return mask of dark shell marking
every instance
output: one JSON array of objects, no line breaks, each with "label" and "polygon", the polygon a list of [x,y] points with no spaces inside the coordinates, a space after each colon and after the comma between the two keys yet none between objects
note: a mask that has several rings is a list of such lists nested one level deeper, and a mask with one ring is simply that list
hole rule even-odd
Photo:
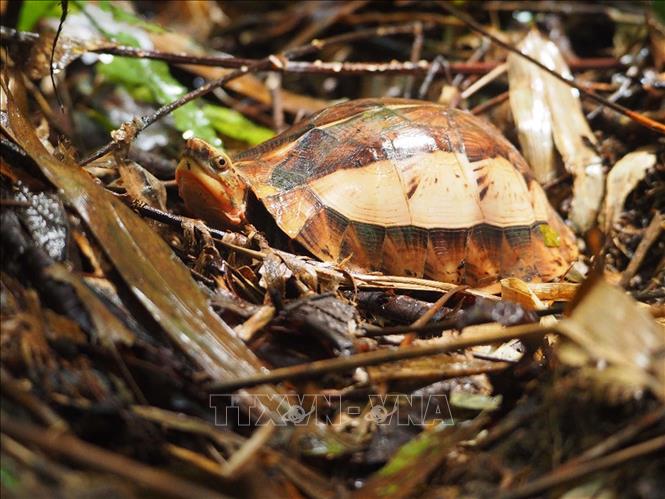
[{"label": "dark shell marking", "polygon": [[[575,238],[553,210],[520,154],[493,126],[465,112],[425,102],[400,99],[366,99],[332,106],[268,142],[235,156],[235,168],[274,217],[281,229],[322,259],[340,261],[350,257],[350,263],[361,268],[459,283],[484,284],[506,276],[548,280],[562,274],[576,255]],[[541,224],[548,224],[560,235],[559,247],[547,247],[540,229]]]}]

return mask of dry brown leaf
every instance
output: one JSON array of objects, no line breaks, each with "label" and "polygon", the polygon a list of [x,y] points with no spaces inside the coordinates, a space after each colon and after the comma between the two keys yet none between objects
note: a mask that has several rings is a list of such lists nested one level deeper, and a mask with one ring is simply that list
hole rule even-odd
[{"label": "dry brown leaf", "polygon": [[570,301],[573,297],[579,288],[579,284],[575,283],[528,283],[529,288],[540,300],[563,301]]},{"label": "dry brown leaf", "polygon": [[563,361],[581,368],[581,373],[606,386],[620,387],[628,391],[648,389],[665,401],[665,329],[656,322],[648,309],[641,307],[633,298],[620,288],[600,280],[584,294],[568,319],[560,321],[557,327],[572,342],[564,342],[560,352]]},{"label": "dry brown leaf", "polygon": [[[62,162],[48,152],[37,137],[31,124],[17,106],[14,97],[9,94],[8,105],[9,124],[18,142],[35,161],[48,179],[58,188],[64,200],[78,211],[120,274],[139,300],[182,350],[188,353],[212,379],[221,379],[255,373],[261,369],[261,363],[236,336],[232,329],[211,310],[206,297],[190,276],[188,269],[177,260],[168,246],[145,222],[77,165]],[[14,92],[24,90],[17,79]]]},{"label": "dry brown leaf", "polygon": [[[513,110],[523,150],[532,167],[542,182],[553,178],[551,143],[552,139],[563,160],[564,166],[575,177],[570,218],[577,232],[585,232],[594,224],[602,201],[604,186],[604,175],[601,159],[594,150],[596,140],[583,114],[579,97],[579,92],[515,54],[510,54],[508,58],[511,106]],[[536,31],[531,31],[519,45],[520,50],[566,78],[572,79],[572,74],[555,44],[545,38]],[[547,137],[547,129],[551,129],[552,137]]]},{"label": "dry brown leaf", "polygon": [[602,217],[603,226],[606,234],[620,217],[625,200],[630,193],[645,176],[647,171],[655,165],[656,161],[656,156],[652,151],[642,150],[629,153],[620,159],[614,166],[609,173],[607,179],[607,188]]},{"label": "dry brown leaf", "polygon": [[119,166],[119,171],[122,182],[131,199],[141,201],[150,206],[159,210],[166,211],[166,205],[167,193],[164,184],[152,174],[140,165],[132,161],[122,161]]},{"label": "dry brown leaf", "polygon": [[109,346],[119,344],[130,346],[134,343],[135,338],[133,333],[127,328],[119,318],[115,316],[107,306],[101,300],[94,291],[89,288],[81,277],[69,271],[63,265],[53,265],[48,270],[50,277],[69,284],[74,288],[79,298],[89,313],[89,316],[95,327],[100,343],[105,346]]},{"label": "dry brown leaf", "polygon": [[511,301],[519,304],[530,310],[542,310],[546,308],[543,303],[529,286],[527,283],[518,278],[513,277],[504,279],[500,280],[501,288],[501,299]]}]

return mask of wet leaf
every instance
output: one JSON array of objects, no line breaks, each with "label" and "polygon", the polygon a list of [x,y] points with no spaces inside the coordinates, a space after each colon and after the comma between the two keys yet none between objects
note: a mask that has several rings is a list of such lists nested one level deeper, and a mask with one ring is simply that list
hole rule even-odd
[{"label": "wet leaf", "polygon": [[117,198],[107,191],[77,165],[63,163],[50,154],[39,141],[32,126],[18,108],[15,99],[9,93],[8,110],[11,127],[20,144],[33,158],[50,181],[59,188],[64,199],[75,208],[87,224],[118,271],[137,298],[180,348],[191,356],[212,379],[221,379],[256,373],[260,367],[259,361],[236,337],[232,330],[209,307],[206,297],[192,279],[187,269],[178,261],[164,241],[144,222]]},{"label": "wet leaf", "polygon": [[[126,86],[131,90],[142,87],[147,88],[155,102],[161,105],[165,105],[177,99],[187,93],[187,89],[178,83],[171,75],[167,63],[160,61],[119,57],[114,57],[110,64],[98,64],[98,72],[110,80]],[[208,118],[196,102],[190,102],[175,110],[172,114],[176,128],[188,137],[193,136],[200,138],[218,147],[221,146],[221,141],[217,136]],[[139,48],[139,42],[129,34],[117,34],[113,36],[123,44]]]},{"label": "wet leaf", "polygon": [[53,265],[48,269],[49,276],[57,280],[68,283],[75,289],[78,296],[86,308],[93,323],[102,345],[107,346],[113,345],[119,343],[126,345],[132,345],[134,341],[134,335],[123,323],[120,319],[113,314],[94,292],[86,284],[80,277],[69,271],[61,265]]},{"label": "wet leaf", "polygon": [[240,113],[234,110],[213,105],[203,105],[203,113],[218,132],[226,136],[249,143],[251,145],[255,145],[263,142],[273,137],[274,133],[272,130],[255,124],[246,118]]},{"label": "wet leaf", "polygon": [[[553,181],[557,176],[557,169],[552,132],[552,118],[549,108],[546,89],[543,78],[545,74],[534,65],[511,53],[508,57],[508,75],[510,87],[509,91],[511,111],[517,128],[520,145],[525,158],[533,170],[537,180],[542,184]],[[530,38],[528,37],[522,42],[524,50],[524,45],[528,45]]]}]

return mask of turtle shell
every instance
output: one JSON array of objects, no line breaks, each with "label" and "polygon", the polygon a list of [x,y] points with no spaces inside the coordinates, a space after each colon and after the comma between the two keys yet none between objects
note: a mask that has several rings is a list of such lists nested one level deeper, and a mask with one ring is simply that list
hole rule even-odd
[{"label": "turtle shell", "polygon": [[301,243],[316,256],[325,260],[344,261],[361,269],[481,286],[507,276],[517,276],[527,280],[549,280],[563,274],[577,254],[574,237],[551,206],[522,156],[492,125],[466,112],[423,101],[400,99],[363,99],[332,106],[265,143],[235,156],[234,166],[287,235]]}]

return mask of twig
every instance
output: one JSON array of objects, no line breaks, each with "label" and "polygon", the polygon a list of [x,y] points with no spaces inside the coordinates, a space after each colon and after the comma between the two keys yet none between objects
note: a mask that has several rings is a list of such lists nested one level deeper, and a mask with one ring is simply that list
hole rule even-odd
[{"label": "twig", "polygon": [[[286,47],[288,49],[301,45],[309,41],[327,28],[334,24],[339,18],[351,14],[364,6],[370,0],[354,0],[330,5],[327,9],[324,16],[317,15],[312,23],[308,25],[292,39]],[[317,5],[316,9],[320,9]]]},{"label": "twig", "polygon": [[[413,35],[414,37],[410,57],[410,62],[415,63],[420,60],[424,40],[422,23],[416,22],[414,24]],[[415,82],[415,75],[411,75],[408,79],[405,86],[404,93],[404,98],[411,98],[412,94],[412,90]]]},{"label": "twig", "polygon": [[44,423],[50,427],[59,431],[64,431],[69,429],[69,425],[43,401],[35,395],[29,390],[22,387],[20,382],[15,379],[4,368],[0,368],[0,385],[2,389],[2,394],[12,399],[18,404],[38,418]]},{"label": "twig", "polygon": [[598,458],[617,448],[637,435],[642,431],[652,426],[665,417],[665,406],[661,406],[641,416],[621,430],[608,437],[598,444],[585,451],[580,455],[564,463],[562,467],[572,466],[576,466],[583,462]]},{"label": "twig", "polygon": [[643,237],[635,251],[633,257],[621,277],[620,284],[623,287],[627,286],[632,278],[636,273],[643,261],[650,247],[658,238],[663,229],[663,215],[658,212],[656,212],[646,229]]},{"label": "twig", "polygon": [[[364,336],[371,337],[376,337],[405,334],[410,333],[419,333],[423,334],[454,329],[462,329],[467,327],[496,322],[492,318],[482,316],[471,318],[455,318],[414,326],[416,325],[397,326],[377,328],[367,328],[364,333]],[[557,305],[544,310],[531,311],[535,316],[540,317],[562,313],[564,309],[563,305]]]},{"label": "twig", "polygon": [[[404,25],[396,27],[382,27],[335,36],[324,40],[314,40],[309,44],[285,51],[280,56],[274,55],[256,61],[248,65],[244,65],[221,78],[210,81],[198,88],[163,106],[153,113],[133,121],[124,123],[119,130],[110,135],[121,137],[111,141],[83,160],[80,165],[85,165],[121,147],[127,147],[133,138],[149,126],[178,108],[189,102],[205,95],[235,79],[254,72],[282,66],[289,59],[305,55],[322,49],[330,45],[352,41],[373,36],[384,36],[396,33],[402,33],[405,29]],[[407,32],[413,29],[410,25]]]},{"label": "twig", "polygon": [[435,77],[442,68],[446,61],[443,55],[437,55],[428,68],[426,75],[419,89],[418,95],[419,99],[425,99],[432,83]]},{"label": "twig", "polygon": [[643,126],[662,134],[665,134],[665,125],[657,122],[639,113],[626,108],[616,103],[610,101],[585,88],[573,80],[569,80],[557,72],[550,69],[543,64],[492,34],[468,15],[460,11],[447,2],[438,1],[438,4],[453,15],[457,17],[474,30],[486,37],[499,46],[527,60],[549,74],[568,85],[576,89],[583,95],[614,110],[619,113],[628,117]]},{"label": "twig", "polygon": [[506,91],[493,97],[475,107],[470,112],[475,115],[479,115],[484,113],[490,109],[503,102],[509,99],[509,93],[510,92]]},{"label": "twig", "polygon": [[544,476],[514,490],[498,495],[499,499],[516,499],[535,496],[545,491],[595,472],[617,466],[627,461],[653,453],[665,448],[665,434],[594,460],[581,463],[574,467],[556,470]]},{"label": "twig", "polygon": [[[412,323],[411,327],[417,328],[423,326],[429,322],[434,316],[454,295],[468,287],[465,285],[461,285],[446,292],[420,317]],[[411,344],[415,338],[415,332],[409,332],[402,342],[400,346],[406,346]]]},{"label": "twig", "polygon": [[274,128],[278,132],[282,132],[284,129],[285,120],[284,119],[284,111],[282,95],[282,76],[278,73],[271,73],[266,81],[266,85],[270,91],[272,103],[273,124]]},{"label": "twig", "polygon": [[[375,62],[348,62],[296,61],[290,60],[280,64],[270,64],[264,71],[276,71],[286,73],[317,74],[364,74],[368,73],[401,74],[427,74],[432,71],[432,66],[435,66],[434,75],[445,75],[442,66],[434,61],[394,61],[389,63]],[[227,54],[208,56],[140,49],[133,47],[117,45],[97,48],[91,52],[131,57],[160,60],[176,64],[210,66],[236,69],[258,63],[260,59],[240,58]],[[484,75],[506,61],[471,61],[465,62],[455,62],[449,64],[450,72],[455,74]],[[572,71],[580,71],[592,69],[609,69],[622,66],[621,62],[614,58],[587,58],[568,62]],[[414,32],[410,25],[408,31],[401,27],[388,27],[389,35]]]},{"label": "twig", "polygon": [[452,16],[446,16],[432,12],[363,12],[365,13],[347,15],[341,20],[350,24],[358,24],[375,23],[383,25],[389,23],[406,23],[419,21],[425,23],[431,23],[440,26],[461,26],[463,25],[459,20]]},{"label": "twig", "polygon": [[486,85],[490,83],[500,76],[506,72],[508,67],[507,63],[503,63],[496,67],[491,71],[484,75],[472,84],[461,93],[461,99],[467,99],[473,95],[476,92],[481,89]]},{"label": "twig", "polygon": [[269,373],[240,378],[214,384],[209,387],[210,392],[227,392],[242,388],[275,383],[287,380],[294,380],[310,378],[333,372],[344,372],[359,367],[366,367],[395,361],[445,353],[475,346],[498,342],[503,342],[518,338],[538,336],[555,331],[554,327],[543,326],[536,324],[527,324],[506,328],[499,326],[494,330],[481,332],[472,336],[455,338],[443,344],[418,346],[392,350],[382,350],[357,354],[346,357],[322,360],[290,367],[274,369]]},{"label": "twig", "polygon": [[[469,63],[474,63],[480,61],[487,52],[491,46],[491,43],[484,37],[481,44],[474,52],[469,58],[466,62]],[[467,82],[466,86],[462,86],[464,82],[465,75],[461,74],[457,74],[452,83],[453,87],[465,89],[472,81]]]},{"label": "twig", "polygon": [[67,17],[69,4],[68,0],[62,0],[61,3],[62,10],[58,26],[51,48],[49,64],[49,72],[51,81],[56,99],[60,107],[61,111],[64,115],[65,109],[59,93],[58,87],[55,80],[54,61],[56,47],[60,37],[64,23]]},{"label": "twig", "polygon": [[113,453],[91,444],[87,443],[72,435],[44,429],[29,423],[21,422],[3,413],[2,422],[3,431],[17,440],[33,444],[48,452],[61,455],[83,465],[120,476],[130,481],[144,486],[161,494],[173,497],[189,498],[194,497],[224,498],[228,497],[165,472],[146,465],[118,454]]},{"label": "twig", "polygon": [[255,334],[269,323],[275,315],[276,310],[273,306],[266,305],[259,307],[259,310],[243,323],[233,328],[240,338],[247,343],[251,341]]}]

